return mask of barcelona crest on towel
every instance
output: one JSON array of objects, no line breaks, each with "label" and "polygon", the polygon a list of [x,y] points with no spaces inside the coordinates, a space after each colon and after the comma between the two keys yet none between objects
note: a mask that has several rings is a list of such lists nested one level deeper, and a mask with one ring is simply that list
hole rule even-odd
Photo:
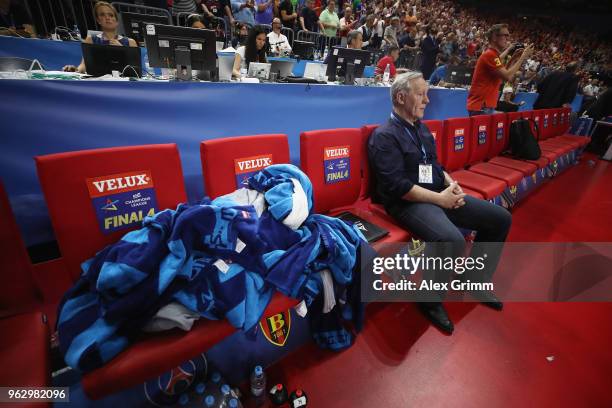
[{"label": "barcelona crest on towel", "polygon": [[260,322],[260,327],[266,339],[276,346],[283,347],[287,340],[290,332],[291,324],[291,315],[289,310],[264,318]]}]

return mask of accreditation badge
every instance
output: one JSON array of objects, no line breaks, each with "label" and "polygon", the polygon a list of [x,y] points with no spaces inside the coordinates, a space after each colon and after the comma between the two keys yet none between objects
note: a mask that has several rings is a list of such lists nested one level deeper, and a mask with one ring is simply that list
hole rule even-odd
[{"label": "accreditation badge", "polygon": [[433,184],[432,166],[431,164],[419,164],[419,183],[422,184]]}]

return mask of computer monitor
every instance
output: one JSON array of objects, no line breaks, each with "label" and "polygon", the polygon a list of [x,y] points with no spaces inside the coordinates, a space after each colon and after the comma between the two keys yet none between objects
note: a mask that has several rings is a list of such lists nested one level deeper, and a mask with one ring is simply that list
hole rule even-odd
[{"label": "computer monitor", "polygon": [[129,77],[139,77],[142,75],[141,52],[139,47],[132,47],[94,44],[82,43],[82,53],[88,75],[101,76],[117,71],[124,76]]},{"label": "computer monitor", "polygon": [[178,80],[192,80],[192,70],[199,70],[203,77],[216,78],[216,39],[215,32],[211,30],[156,24],[145,24],[144,35],[150,66],[157,68],[176,68]]},{"label": "computer monitor", "polygon": [[366,65],[370,64],[371,55],[369,51],[365,50],[349,48],[344,48],[336,46],[332,49],[332,53],[327,62],[327,75],[329,81],[335,81],[337,76],[344,78],[344,83],[350,85],[354,85],[354,79],[362,77]]},{"label": "computer monitor", "polygon": [[310,42],[294,40],[292,47],[292,57],[297,58],[304,60],[313,60],[314,56],[315,42]]},{"label": "computer monitor", "polygon": [[270,60],[271,66],[270,72],[278,74],[277,78],[285,78],[291,76],[294,68],[295,62],[290,60]]},{"label": "computer monitor", "polygon": [[468,66],[452,66],[447,66],[446,74],[444,80],[445,82],[457,85],[467,86],[471,85],[472,77],[474,69]]},{"label": "computer monitor", "polygon": [[307,62],[305,66],[303,77],[306,78],[314,79],[318,81],[325,77],[327,69],[327,65],[316,62]]},{"label": "computer monitor", "polygon": [[257,78],[261,80],[268,80],[270,72],[271,67],[271,63],[260,63],[252,62],[249,64],[247,76],[251,78]]},{"label": "computer monitor", "polygon": [[144,46],[144,38],[142,30],[145,24],[168,24],[169,22],[167,16],[145,14],[126,12],[122,12],[121,15],[122,22],[125,35],[135,40],[140,46]]}]

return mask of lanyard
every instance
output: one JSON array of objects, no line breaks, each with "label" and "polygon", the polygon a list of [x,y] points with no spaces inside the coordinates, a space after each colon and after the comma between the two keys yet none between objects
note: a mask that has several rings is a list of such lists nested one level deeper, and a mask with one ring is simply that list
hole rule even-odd
[{"label": "lanyard", "polygon": [[391,114],[391,119],[393,120],[401,126],[406,132],[417,147],[420,147],[424,164],[427,164],[427,156],[425,148],[418,134],[418,131],[416,138],[413,136],[412,132],[397,119],[394,114]]}]

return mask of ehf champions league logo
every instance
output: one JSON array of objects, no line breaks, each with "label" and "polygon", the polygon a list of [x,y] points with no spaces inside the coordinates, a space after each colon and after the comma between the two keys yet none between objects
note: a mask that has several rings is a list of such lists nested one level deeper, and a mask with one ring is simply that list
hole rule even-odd
[{"label": "ehf champions league logo", "polygon": [[176,404],[180,395],[189,389],[193,384],[206,378],[207,370],[207,360],[205,355],[202,354],[197,357],[187,361],[155,378],[144,383],[144,393],[147,399],[152,405],[160,407]]}]

